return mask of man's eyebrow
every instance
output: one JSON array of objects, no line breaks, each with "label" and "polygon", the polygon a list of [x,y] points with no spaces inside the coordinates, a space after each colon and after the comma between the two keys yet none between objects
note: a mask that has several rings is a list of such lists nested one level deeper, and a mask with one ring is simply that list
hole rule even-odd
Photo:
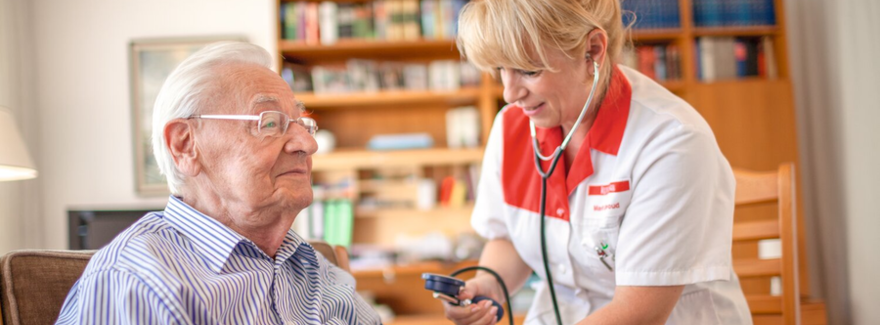
[{"label": "man's eyebrow", "polygon": [[300,115],[301,114],[306,112],[306,108],[305,104],[301,101],[297,99],[298,100],[295,100],[296,105],[299,110]]},{"label": "man's eyebrow", "polygon": [[254,104],[258,104],[268,102],[277,102],[278,100],[278,98],[271,96],[259,96],[254,102]]}]

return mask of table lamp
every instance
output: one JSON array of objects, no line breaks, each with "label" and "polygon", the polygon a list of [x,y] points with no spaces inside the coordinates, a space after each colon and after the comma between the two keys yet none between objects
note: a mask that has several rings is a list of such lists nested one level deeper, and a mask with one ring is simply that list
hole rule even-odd
[{"label": "table lamp", "polygon": [[0,181],[9,181],[29,179],[37,177],[37,171],[20,134],[10,109],[0,105]]}]

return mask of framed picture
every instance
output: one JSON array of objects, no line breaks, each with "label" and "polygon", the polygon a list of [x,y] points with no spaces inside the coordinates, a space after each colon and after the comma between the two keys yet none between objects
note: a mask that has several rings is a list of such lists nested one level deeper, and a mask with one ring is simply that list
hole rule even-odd
[{"label": "framed picture", "polygon": [[129,45],[130,63],[131,89],[134,158],[135,164],[135,182],[137,194],[143,196],[163,196],[170,194],[165,177],[160,172],[151,146],[153,105],[158,94],[165,80],[170,74],[185,58],[209,44],[219,41],[246,41],[245,37],[235,36],[220,37],[163,39],[147,39],[133,40]]}]

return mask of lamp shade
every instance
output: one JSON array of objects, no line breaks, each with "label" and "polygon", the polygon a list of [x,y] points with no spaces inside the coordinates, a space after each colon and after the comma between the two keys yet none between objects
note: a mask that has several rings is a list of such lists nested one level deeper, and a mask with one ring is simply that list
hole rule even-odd
[{"label": "lamp shade", "polygon": [[0,181],[23,180],[37,177],[37,172],[17,127],[14,119],[11,113],[6,107],[0,106]]}]

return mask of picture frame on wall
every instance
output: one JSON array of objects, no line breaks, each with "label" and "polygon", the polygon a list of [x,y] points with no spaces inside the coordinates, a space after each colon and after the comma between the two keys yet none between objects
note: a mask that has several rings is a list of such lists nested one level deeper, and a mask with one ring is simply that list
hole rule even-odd
[{"label": "picture frame on wall", "polygon": [[129,45],[131,100],[132,113],[135,183],[137,194],[141,196],[165,196],[170,194],[165,177],[160,172],[153,151],[151,142],[153,106],[157,95],[168,75],[187,57],[209,44],[220,41],[248,41],[244,36],[217,36],[213,37],[145,39],[132,40]]}]

